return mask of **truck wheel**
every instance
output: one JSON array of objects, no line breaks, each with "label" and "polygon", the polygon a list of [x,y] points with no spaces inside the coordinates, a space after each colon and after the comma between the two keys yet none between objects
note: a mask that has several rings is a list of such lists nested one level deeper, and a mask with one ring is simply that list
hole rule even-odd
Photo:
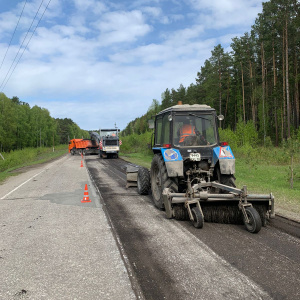
[{"label": "truck wheel", "polygon": [[154,203],[157,208],[162,209],[164,208],[162,193],[164,189],[164,188],[168,188],[172,192],[177,192],[178,190],[178,179],[176,178],[169,178],[167,172],[167,170],[163,159],[161,155],[156,154],[153,158],[151,165],[150,178],[151,176],[151,189]]},{"label": "truck wheel", "polygon": [[137,179],[137,183],[138,193],[141,195],[147,195],[150,189],[150,174],[148,170],[148,169],[142,167],[138,169]]},{"label": "truck wheel", "polygon": [[246,227],[247,230],[252,233],[257,233],[261,230],[262,224],[261,218],[255,208],[251,207],[247,207],[245,210],[249,220],[249,223],[246,223],[244,218],[244,223]]},{"label": "truck wheel", "polygon": [[192,221],[194,227],[197,228],[201,228],[203,227],[203,223],[204,223],[203,217],[198,207],[196,206],[197,207],[193,207],[191,210],[194,220],[195,221]]}]

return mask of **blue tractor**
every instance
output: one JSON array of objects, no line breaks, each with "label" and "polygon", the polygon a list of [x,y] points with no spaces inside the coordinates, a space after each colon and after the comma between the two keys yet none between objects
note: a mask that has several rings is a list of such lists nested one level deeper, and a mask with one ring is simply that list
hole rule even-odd
[{"label": "blue tractor", "polygon": [[202,228],[204,221],[226,223],[244,223],[249,232],[256,233],[266,224],[268,218],[274,217],[274,198],[272,194],[262,195],[248,194],[246,186],[241,189],[236,188],[235,181],[235,158],[228,143],[220,142],[218,131],[218,123],[225,118],[217,115],[215,109],[205,105],[183,105],[179,103],[158,113],[151,127],[154,128],[154,141],[152,141],[153,157],[150,170],[140,167],[137,173],[137,186],[139,194],[146,194],[151,193],[155,206],[166,211],[167,218],[174,218],[178,220],[190,219],[196,228]]}]

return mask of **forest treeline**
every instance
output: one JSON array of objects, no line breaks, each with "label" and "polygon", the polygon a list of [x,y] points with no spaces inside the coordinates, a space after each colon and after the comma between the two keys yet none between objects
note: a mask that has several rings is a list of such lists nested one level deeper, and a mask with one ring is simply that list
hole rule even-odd
[{"label": "forest treeline", "polygon": [[231,45],[232,52],[225,52],[224,48],[219,44],[211,51],[211,57],[207,59],[197,74],[196,82],[187,87],[180,85],[178,89],[167,89],[162,93],[161,102],[155,99],[146,114],[130,122],[122,133],[125,136],[133,133],[140,134],[148,130],[147,121],[154,115],[161,110],[177,104],[179,100],[186,104],[206,104],[215,108],[217,113],[226,116],[221,127],[235,131],[239,122],[246,126],[249,122],[258,134],[259,140],[263,143],[271,140],[273,144],[277,146],[283,141],[296,135],[300,136],[299,129],[300,116],[299,109],[299,97],[300,29],[299,2],[295,0],[273,0],[263,3],[263,9],[256,19],[251,31],[246,33],[242,36],[233,38]]},{"label": "forest treeline", "polygon": [[75,137],[78,138],[88,138],[90,137],[88,132],[79,128],[79,126],[70,119],[66,118],[64,119],[52,118],[48,110],[35,105],[31,108],[28,103],[20,101],[18,97],[7,98],[5,94],[0,93],[0,152],[7,152],[14,150],[23,149],[27,147],[51,147],[60,144],[67,144],[69,140]]}]

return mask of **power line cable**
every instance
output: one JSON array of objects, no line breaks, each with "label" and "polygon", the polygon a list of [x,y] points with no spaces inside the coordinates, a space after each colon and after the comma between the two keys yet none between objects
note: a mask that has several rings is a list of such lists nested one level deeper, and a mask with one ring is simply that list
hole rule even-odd
[{"label": "power line cable", "polygon": [[23,50],[23,51],[18,60],[16,64],[13,69],[8,78],[3,86],[2,91],[1,91],[2,93],[5,87],[12,75],[17,66],[21,59],[34,34],[42,19],[49,5],[52,0],[49,0],[49,1],[44,11],[39,20],[26,45]]},{"label": "power line cable", "polygon": [[11,44],[15,34],[21,18],[23,14],[25,7],[27,3],[27,0],[26,0],[23,7],[22,11],[20,15],[16,26],[13,33],[10,41],[5,54],[1,64],[0,69],[1,70],[3,64],[6,57]]},{"label": "power line cable", "polygon": [[[43,3],[46,0],[42,0],[42,2],[41,2],[39,7],[35,15],[27,32],[24,38],[14,59],[7,73],[6,74],[5,78],[4,78],[0,87],[0,89],[1,89],[7,77],[15,62],[17,57],[18,56],[23,45],[26,39],[29,32],[32,27],[37,15],[38,15],[39,12]],[[3,89],[2,90],[3,92]]]}]

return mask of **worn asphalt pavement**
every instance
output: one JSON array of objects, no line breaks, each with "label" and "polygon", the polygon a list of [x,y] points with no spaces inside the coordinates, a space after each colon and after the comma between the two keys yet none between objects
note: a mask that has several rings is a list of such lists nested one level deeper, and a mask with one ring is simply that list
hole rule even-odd
[{"label": "worn asphalt pavement", "polygon": [[[0,299],[136,299],[127,270],[110,226],[99,201],[99,197],[92,184],[85,166],[81,167],[81,157],[67,155],[53,162],[29,168],[24,173],[10,178],[0,186]],[[88,184],[90,203],[80,203],[84,195],[85,184]]]}]

